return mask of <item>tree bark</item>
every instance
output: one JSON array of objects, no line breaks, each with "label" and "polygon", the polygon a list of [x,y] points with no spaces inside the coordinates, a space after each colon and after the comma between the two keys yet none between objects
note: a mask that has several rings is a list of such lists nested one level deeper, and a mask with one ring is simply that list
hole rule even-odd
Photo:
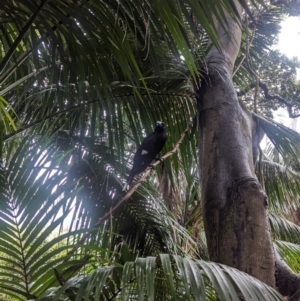
[{"label": "tree bark", "polygon": [[292,296],[287,300],[292,301],[299,301],[300,299],[300,277],[294,274],[293,272],[287,265],[280,257],[277,251],[275,251],[276,265],[276,270],[275,274],[276,278],[276,288],[277,286],[279,292],[284,296]]},{"label": "tree bark", "polygon": [[[209,253],[211,260],[231,266],[248,273],[275,288],[275,265],[274,252],[270,234],[267,212],[267,197],[255,177],[253,161],[253,134],[255,126],[251,116],[240,106],[237,97],[232,81],[232,73],[235,60],[240,46],[241,30],[239,26],[231,17],[227,15],[226,33],[223,27],[216,23],[221,39],[221,53],[214,46],[207,56],[208,74],[199,84],[196,93],[199,104],[199,156],[203,215]],[[242,9],[237,4],[238,12]]]}]

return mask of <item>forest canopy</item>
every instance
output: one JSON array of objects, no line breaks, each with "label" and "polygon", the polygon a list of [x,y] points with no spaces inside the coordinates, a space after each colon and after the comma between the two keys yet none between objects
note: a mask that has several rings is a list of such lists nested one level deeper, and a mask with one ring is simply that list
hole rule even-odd
[{"label": "forest canopy", "polygon": [[[292,120],[300,116],[300,84],[297,74],[300,62],[275,50],[282,21],[291,16],[300,17],[300,1],[228,0],[143,1],[83,0],[2,0],[0,13],[0,300],[92,300],[297,300],[300,293],[300,190],[300,134],[274,120],[274,110],[284,109]],[[134,155],[144,138],[154,130],[157,120],[165,123],[168,137],[158,160],[136,177],[127,192],[122,189],[132,167]],[[260,145],[263,136],[269,139],[264,150]]]}]

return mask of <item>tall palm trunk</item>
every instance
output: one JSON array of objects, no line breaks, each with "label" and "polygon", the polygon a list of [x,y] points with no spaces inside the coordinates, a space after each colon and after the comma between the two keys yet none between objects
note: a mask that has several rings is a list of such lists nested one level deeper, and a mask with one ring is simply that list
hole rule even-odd
[{"label": "tall palm trunk", "polygon": [[[201,80],[196,92],[199,103],[199,148],[202,201],[202,206],[209,252],[211,260],[235,267],[248,273],[275,288],[275,261],[267,214],[267,197],[255,177],[254,170],[252,145],[254,128],[254,123],[250,115],[240,107],[232,81],[232,70],[240,46],[241,32],[240,26],[229,17],[226,25],[226,31],[216,22],[221,42],[222,53],[213,47],[207,57],[208,67],[208,76]],[[237,3],[238,8],[241,13],[241,9]]]}]

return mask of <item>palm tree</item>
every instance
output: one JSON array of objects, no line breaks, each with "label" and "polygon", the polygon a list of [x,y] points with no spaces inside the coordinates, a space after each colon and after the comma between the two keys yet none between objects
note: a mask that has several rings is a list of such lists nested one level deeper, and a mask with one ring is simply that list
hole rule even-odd
[{"label": "palm tree", "polygon": [[[115,300],[119,299],[180,300],[194,299],[199,300],[237,300],[242,296],[248,300],[283,300],[275,290],[275,275],[273,267],[267,271],[273,275],[271,280],[247,269],[252,267],[249,262],[236,264],[215,252],[214,235],[225,234],[217,226],[213,231],[209,208],[201,209],[200,202],[211,198],[210,191],[198,175],[198,161],[202,180],[207,170],[205,163],[217,164],[216,151],[212,160],[200,147],[208,143],[201,134],[209,127],[203,125],[203,107],[215,99],[216,81],[220,85],[220,77],[228,80],[223,90],[235,94],[230,74],[234,65],[234,83],[241,90],[249,89],[260,78],[252,71],[263,62],[263,50],[274,42],[282,13],[295,12],[296,7],[264,6],[254,1],[250,7],[240,1],[251,18],[241,13],[240,5],[234,1],[161,1],[139,2],[49,0],[39,2],[28,0],[17,1],[4,0],[1,13],[0,114],[0,144],[2,163],[0,173],[1,221],[0,252],[0,285],[3,300]],[[254,113],[235,107],[266,133],[281,154],[283,161],[275,164],[271,156],[257,160],[259,179],[268,191],[273,235],[280,255],[294,271],[298,271],[299,227],[288,220],[291,208],[299,206],[299,174],[297,170],[297,151],[300,141],[299,135],[263,116],[266,109],[257,110],[260,95],[255,94],[248,107],[254,106]],[[164,163],[155,162],[155,170],[149,170],[137,179],[128,193],[122,192],[123,183],[130,168],[134,152],[145,134],[152,131],[156,120],[163,120],[168,126],[169,137],[163,152]],[[229,67],[212,61],[232,33],[238,42],[241,29],[236,23],[243,19],[244,25],[241,47],[236,47],[230,57],[233,64]],[[273,245],[269,238],[266,205],[262,203],[264,207],[257,219],[263,222],[259,230],[268,249],[248,250],[238,254],[235,260],[252,252],[258,255],[265,250],[271,259],[269,264],[274,266]],[[298,290],[298,279],[295,275],[294,287],[279,290],[282,294],[291,295]],[[224,231],[233,226],[227,217]],[[263,193],[253,177],[257,189],[259,199]],[[251,273],[262,282],[232,267]],[[261,136],[257,130],[256,140],[253,144],[257,146]],[[225,29],[229,32],[220,38],[220,31]],[[209,78],[202,72],[209,69]],[[225,162],[233,163],[230,155]],[[281,271],[287,271],[287,266],[283,265]],[[229,133],[223,128],[224,138]]]}]

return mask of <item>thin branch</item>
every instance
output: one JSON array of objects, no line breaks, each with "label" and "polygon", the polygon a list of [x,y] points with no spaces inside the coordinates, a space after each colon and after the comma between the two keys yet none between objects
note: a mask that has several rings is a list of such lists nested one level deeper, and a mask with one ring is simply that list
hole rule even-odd
[{"label": "thin branch", "polygon": [[[254,97],[253,101],[254,103],[254,112],[257,113],[257,102],[258,88],[259,78],[257,74],[253,70],[250,63],[250,46],[253,40],[253,38],[250,43],[249,37],[247,36],[246,41],[246,58],[247,68],[251,75],[256,78],[256,83]],[[248,35],[248,17],[246,14],[246,28],[247,34]],[[253,36],[254,38],[254,35]]]},{"label": "thin branch", "polygon": [[[246,46],[246,52],[244,53],[242,58],[240,62],[237,67],[236,67],[232,77],[234,77],[234,76],[239,69],[242,65],[244,61],[246,58],[246,57],[249,53],[249,47]],[[254,39],[255,35],[256,27],[256,23],[255,26],[252,32],[252,34],[250,38],[250,42],[249,40],[249,36],[247,35],[246,40],[246,44],[249,43],[251,45]],[[248,18],[247,20],[247,34],[248,34]]]},{"label": "thin branch", "polygon": [[[95,224],[88,228],[89,229],[96,227],[100,225],[110,217],[111,217],[114,212],[120,207],[126,203],[132,195],[137,189],[145,180],[150,173],[152,169],[152,168],[147,168],[145,172],[139,181],[135,183],[127,193],[121,199],[118,203],[100,218],[99,219]],[[180,138],[172,150],[167,153],[162,157],[161,156],[161,160],[163,160],[175,154],[185,137],[191,127],[194,123],[190,122],[187,127],[181,135]],[[79,246],[83,244],[90,235],[90,232],[87,232],[81,239],[76,246],[68,253],[66,257],[68,257],[63,261],[67,261],[74,252],[79,248]],[[152,164],[153,167],[154,167],[161,163],[159,162],[161,161],[157,161]]]},{"label": "thin branch", "polygon": [[263,190],[265,191],[265,186],[263,174],[262,169],[262,157],[263,153],[261,148],[260,145],[261,144],[258,144],[259,154],[259,161],[258,168],[259,176],[258,178]]},{"label": "thin branch", "polygon": [[264,92],[266,100],[267,99],[275,99],[284,104],[287,108],[288,113],[290,118],[296,118],[300,116],[300,114],[298,114],[294,115],[292,111],[292,107],[293,105],[289,102],[283,98],[276,94],[271,94],[270,95],[269,90],[266,84],[260,81],[259,84],[259,85],[262,89]]},{"label": "thin branch", "polygon": [[[285,105],[289,114],[290,119],[291,118],[295,118],[300,117],[300,114],[293,114],[292,110],[293,104],[288,101],[280,96],[276,94],[271,94],[269,93],[269,89],[266,84],[259,80],[259,87],[262,88],[263,91],[266,99],[271,100],[276,100]],[[256,83],[251,83],[253,84],[250,84],[248,89],[241,91],[237,93],[238,96],[242,96],[246,94],[250,89],[256,87]]]},{"label": "thin branch", "polygon": [[[274,95],[270,94],[267,85],[260,80],[258,75],[256,73],[251,67],[250,62],[250,46],[252,43],[254,38],[255,28],[256,30],[255,26],[251,37],[249,40],[249,36],[247,36],[246,41],[246,50],[244,56],[234,72],[233,77],[237,71],[240,67],[245,59],[246,59],[246,61],[247,69],[252,76],[255,77],[255,82],[248,86],[250,88],[243,91],[237,93],[239,97],[240,96],[245,95],[249,90],[255,87],[254,100],[254,112],[257,113],[257,103],[258,89],[259,87],[263,89],[265,96],[266,99],[271,99],[269,100],[275,99],[286,106],[290,118],[295,118],[300,117],[300,114],[293,114],[292,109],[292,104],[283,98],[278,95],[274,94]],[[248,35],[248,33],[248,17],[246,14],[246,31]],[[274,5],[281,4],[285,2],[286,1],[277,1],[279,2],[274,2]]]},{"label": "thin branch", "polygon": [[24,26],[19,35],[16,39],[3,59],[0,64],[0,74],[1,74],[9,61],[14,53],[20,42],[21,42],[25,35],[28,31],[40,12],[49,0],[43,0],[39,7],[38,7],[36,11],[29,20],[25,26]]},{"label": "thin branch", "polygon": [[253,98],[254,104],[254,113],[257,113],[257,100],[258,96],[259,84],[259,78],[256,74],[256,82],[254,96],[254,100]]}]

